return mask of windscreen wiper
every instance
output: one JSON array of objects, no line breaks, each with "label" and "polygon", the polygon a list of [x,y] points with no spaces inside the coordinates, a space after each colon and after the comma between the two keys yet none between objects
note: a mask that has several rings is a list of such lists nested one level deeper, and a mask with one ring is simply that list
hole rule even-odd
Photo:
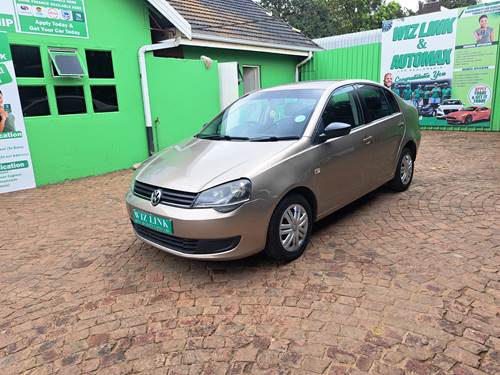
[{"label": "windscreen wiper", "polygon": [[250,139],[247,137],[237,137],[225,135],[206,135],[208,136],[202,135],[197,135],[197,138],[201,139],[216,140],[224,140],[229,141],[236,140],[247,141]]},{"label": "windscreen wiper", "polygon": [[255,142],[274,142],[288,140],[297,140],[301,138],[297,136],[275,137],[277,136],[265,136],[267,137],[251,138],[250,141]]}]

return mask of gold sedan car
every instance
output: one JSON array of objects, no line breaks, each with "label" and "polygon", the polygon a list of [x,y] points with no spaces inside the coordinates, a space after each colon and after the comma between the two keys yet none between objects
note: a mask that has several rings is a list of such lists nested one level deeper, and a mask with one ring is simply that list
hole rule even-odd
[{"label": "gold sedan car", "polygon": [[246,257],[264,250],[272,258],[287,261],[295,259],[304,252],[310,239],[313,223],[386,183],[396,191],[404,191],[411,185],[414,169],[414,164],[421,138],[416,110],[376,82],[348,80],[308,82],[276,87],[252,93],[241,98],[221,113],[192,138],[167,148],[144,162],[137,171],[126,197],[128,211],[134,230],[140,239],[166,252],[186,258],[206,260],[228,260]]}]

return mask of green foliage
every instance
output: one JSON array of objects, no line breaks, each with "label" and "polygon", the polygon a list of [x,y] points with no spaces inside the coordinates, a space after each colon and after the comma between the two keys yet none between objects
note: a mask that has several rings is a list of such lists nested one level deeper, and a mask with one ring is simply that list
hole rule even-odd
[{"label": "green foliage", "polygon": [[312,38],[316,38],[333,35],[335,30],[332,20],[330,11],[325,0],[261,0],[260,3],[265,9],[271,12],[274,16],[278,17],[287,22],[293,27],[298,29],[306,35]]},{"label": "green foliage", "polygon": [[382,20],[398,18],[410,15],[410,11],[403,9],[396,1],[372,0],[260,0],[260,4],[276,16],[286,21],[292,26],[300,30],[306,35],[313,38],[349,33],[380,28]]},{"label": "green foliage", "polygon": [[[477,0],[441,0],[440,2],[442,6],[447,7],[445,8],[451,9],[463,7],[465,7],[478,4],[480,2]],[[430,2],[431,1],[427,0],[426,2]]]}]

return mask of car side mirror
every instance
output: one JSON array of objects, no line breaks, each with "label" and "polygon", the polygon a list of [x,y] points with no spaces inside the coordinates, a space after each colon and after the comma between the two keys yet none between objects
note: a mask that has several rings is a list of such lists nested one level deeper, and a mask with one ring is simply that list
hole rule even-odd
[{"label": "car side mirror", "polygon": [[352,126],[350,124],[338,122],[334,122],[326,126],[323,133],[319,136],[324,141],[328,140],[329,139],[340,137],[350,134]]}]

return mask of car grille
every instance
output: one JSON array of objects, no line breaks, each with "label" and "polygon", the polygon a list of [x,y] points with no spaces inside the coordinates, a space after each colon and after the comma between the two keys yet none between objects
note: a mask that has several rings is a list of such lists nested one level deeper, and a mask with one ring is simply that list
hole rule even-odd
[{"label": "car grille", "polygon": [[199,255],[206,254],[214,254],[228,251],[236,247],[240,241],[240,237],[235,237],[227,239],[205,240],[186,239],[173,236],[156,231],[134,223],[132,223],[137,234],[141,237],[158,245],[180,252],[187,254]]},{"label": "car grille", "polygon": [[458,111],[457,109],[445,109],[444,112],[446,114],[448,114]]},{"label": "car grille", "polygon": [[134,188],[134,195],[145,199],[150,200],[152,193],[156,190],[161,190],[162,196],[160,204],[170,205],[175,206],[188,208],[191,207],[196,198],[198,194],[196,193],[184,192],[168,189],[157,187],[150,185],[137,181],[135,181]]}]

